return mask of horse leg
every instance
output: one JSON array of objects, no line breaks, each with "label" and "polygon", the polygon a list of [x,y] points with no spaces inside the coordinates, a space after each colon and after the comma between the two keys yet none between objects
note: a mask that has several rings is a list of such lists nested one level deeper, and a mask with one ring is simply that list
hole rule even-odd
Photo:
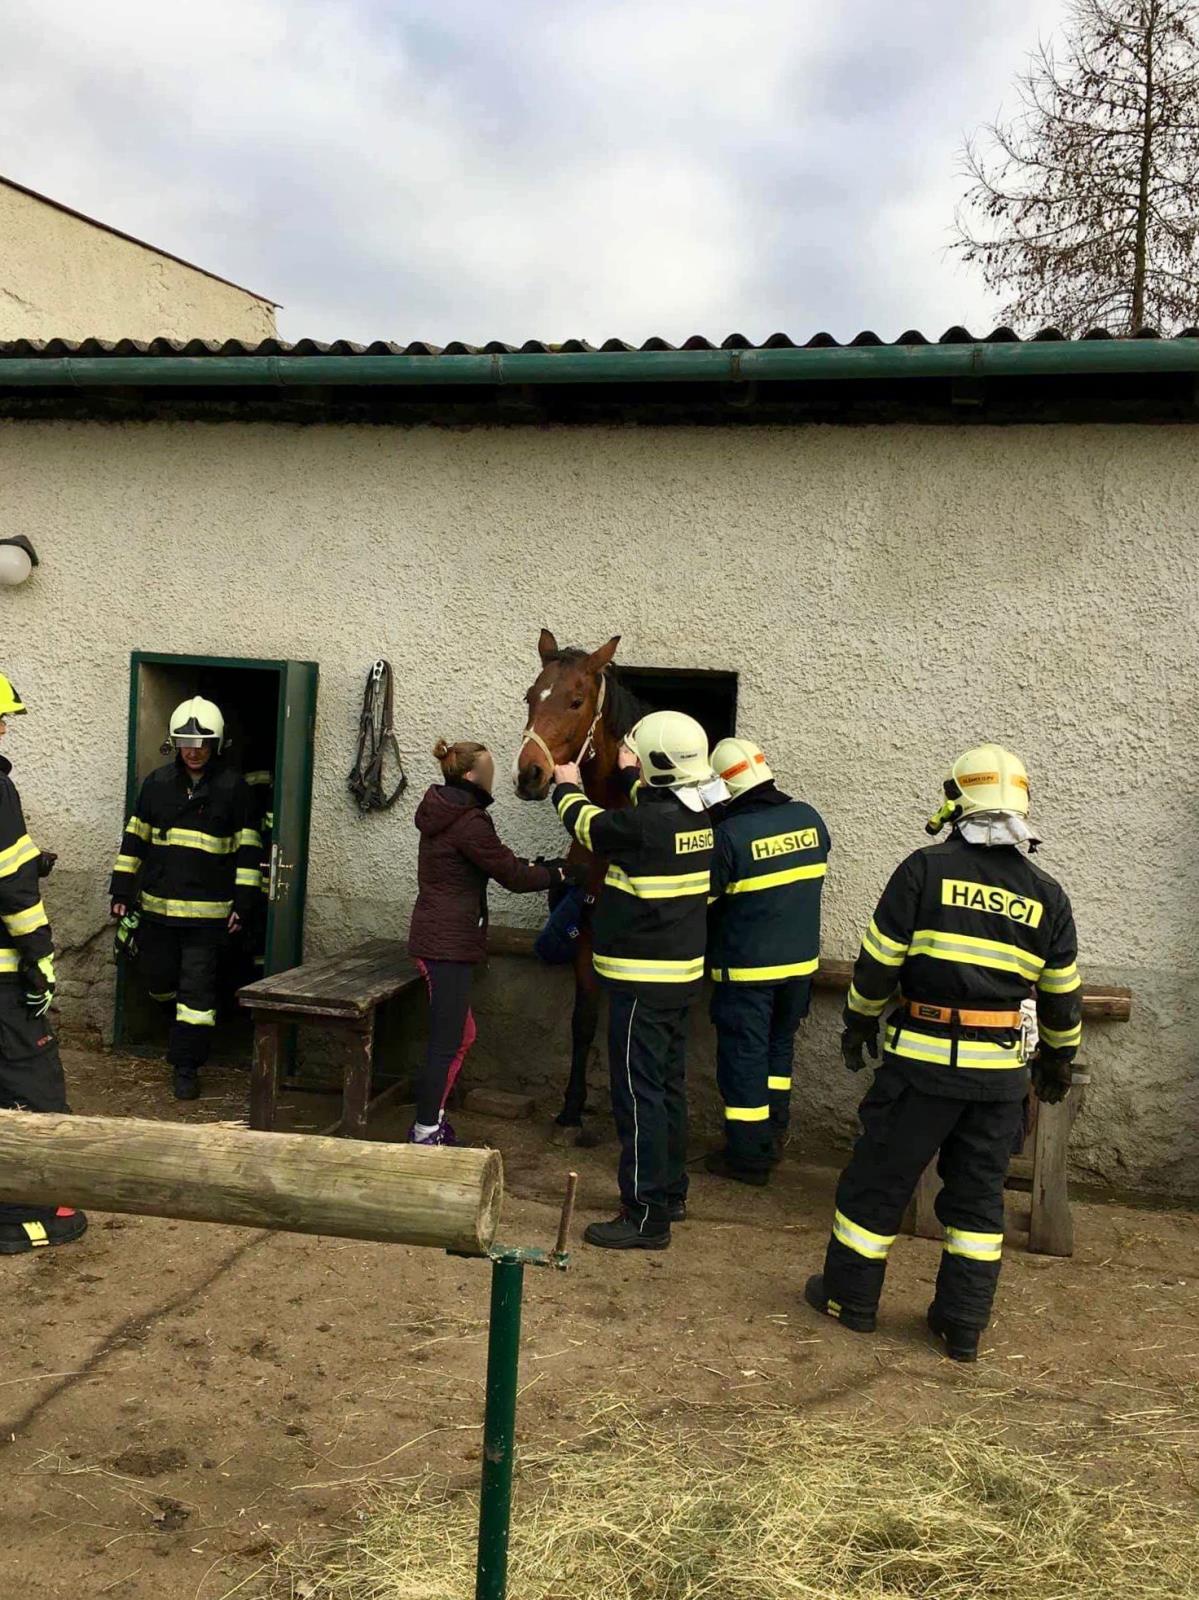
[{"label": "horse leg", "polygon": [[585,931],[580,934],[575,966],[575,996],[571,1022],[571,1066],[562,1109],[556,1120],[559,1126],[582,1128],[587,1096],[587,1066],[598,1027],[599,1005],[599,987],[592,968],[590,939]]}]

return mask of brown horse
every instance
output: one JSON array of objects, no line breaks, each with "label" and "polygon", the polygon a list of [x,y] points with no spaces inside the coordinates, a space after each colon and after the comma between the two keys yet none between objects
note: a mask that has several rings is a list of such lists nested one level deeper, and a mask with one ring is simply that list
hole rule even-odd
[{"label": "brown horse", "polygon": [[[628,804],[627,797],[616,777],[620,742],[645,709],[620,685],[613,662],[620,636],[592,652],[576,648],[560,649],[553,634],[543,627],[538,643],[541,671],[527,693],[528,720],[514,770],[515,791],[522,800],[543,800],[551,793],[553,765],[577,761],[589,800],[607,810]],[[570,1073],[558,1126],[579,1128],[578,1143],[593,1143],[582,1132],[587,1090],[587,1063],[598,1025],[599,991],[593,967],[589,916],[584,918],[575,952],[575,998],[571,1023],[572,1045]],[[572,842],[568,856],[591,864],[586,894],[599,896],[607,864]]]}]

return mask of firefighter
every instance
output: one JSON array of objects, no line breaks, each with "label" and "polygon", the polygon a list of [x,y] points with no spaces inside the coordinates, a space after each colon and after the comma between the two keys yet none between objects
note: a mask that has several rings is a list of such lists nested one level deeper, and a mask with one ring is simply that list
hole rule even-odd
[{"label": "firefighter", "polygon": [[[53,938],[38,882],[54,859],[38,849],[27,832],[19,795],[10,777],[11,763],[0,755],[0,1108],[65,1114],[68,1110],[64,1074],[50,1016],[56,985]],[[0,1254],[17,1254],[78,1239],[87,1228],[86,1214],[69,1208],[0,1204]],[[7,719],[27,711],[8,678],[0,675],[0,738],[7,732]]]},{"label": "firefighter", "polygon": [[715,801],[706,733],[697,721],[681,713],[658,710],[641,719],[627,735],[619,756],[621,778],[635,806],[605,811],[586,800],[577,764],[556,766],[554,802],[562,821],[575,840],[609,864],[593,921],[594,970],[609,994],[609,1064],[614,1115],[621,1146],[619,1165],[620,1213],[614,1220],[589,1224],[583,1238],[592,1245],[615,1249],[662,1249],[670,1244],[672,1222],[684,1220],[687,1188],[685,1049],[689,1010],[702,985],[713,830],[707,804]]},{"label": "firefighter", "polygon": [[811,806],[778,790],[763,751],[747,739],[727,738],[713,750],[713,766],[731,792],[731,800],[718,808],[709,915],[708,968],[714,984],[710,1015],[717,1034],[717,1081],[725,1109],[725,1146],[705,1158],[708,1171],[752,1185],[765,1185],[783,1150],[789,1124],[795,1034],[809,1010],[812,981],[819,959],[821,895],[831,841],[824,820]]},{"label": "firefighter", "polygon": [[1028,827],[1029,781],[1020,759],[998,745],[984,744],[959,757],[944,785],[945,801],[926,826],[934,837],[949,823],[950,837],[913,853],[892,875],[863,938],[844,1012],[843,1059],[852,1072],[863,1068],[865,1050],[877,1059],[879,1019],[894,998],[885,1026],[882,1063],[860,1107],[861,1132],[840,1182],[823,1275],[807,1280],[807,1302],[855,1332],[873,1332],[888,1254],[919,1176],[934,1155],[944,1184],[935,1205],[946,1235],[928,1323],[954,1360],[973,1361],[989,1318],[1000,1269],[1006,1170],[1019,1138],[1029,1077],[1022,1037],[1022,1004],[1034,989],[1040,1044],[1030,1068],[1037,1097],[1052,1104],[1068,1093],[1081,1032],[1081,984],[1076,965],[1077,942],[1070,901],[1058,883],[1029,858],[1039,841]]},{"label": "firefighter", "polygon": [[252,916],[260,893],[262,838],[255,822],[258,813],[252,793],[240,773],[223,760],[224,721],[218,706],[198,695],[178,705],[168,726],[175,759],[151,773],[143,783],[135,811],[127,823],[110,884],[112,916],[122,919],[140,898],[139,959],[151,997],[175,1007],[166,1052],[176,1099],[191,1100],[200,1095],[199,1072],[209,1056],[216,1016],[219,965],[229,938]]}]

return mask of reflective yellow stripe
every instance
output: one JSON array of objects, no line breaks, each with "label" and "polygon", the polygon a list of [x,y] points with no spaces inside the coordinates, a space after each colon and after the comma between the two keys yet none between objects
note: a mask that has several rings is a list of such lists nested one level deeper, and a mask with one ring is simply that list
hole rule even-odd
[{"label": "reflective yellow stripe", "polygon": [[873,1000],[862,995],[851,981],[847,1001],[849,1009],[859,1014],[869,1017],[878,1017],[889,1003],[889,996],[881,1000]]},{"label": "reflective yellow stripe", "polygon": [[[944,1037],[933,1037],[905,1027],[901,1031],[893,1026],[886,1029],[885,1048],[889,1053],[905,1058],[949,1066],[953,1060],[952,1041]],[[955,1063],[961,1068],[986,1069],[1013,1069],[1022,1066],[1019,1044],[1003,1045],[992,1041],[958,1040]]]},{"label": "reflective yellow stripe", "polygon": [[834,1238],[850,1249],[870,1260],[886,1260],[889,1250],[898,1235],[882,1236],[849,1219],[841,1211],[835,1210],[832,1230]]},{"label": "reflective yellow stripe", "polygon": [[605,886],[615,888],[641,899],[651,900],[689,897],[701,894],[706,895],[711,881],[708,871],[687,873],[669,876],[645,876],[631,877],[618,866],[611,865],[605,877]]},{"label": "reflective yellow stripe", "polygon": [[791,1077],[769,1076],[767,1086],[769,1091],[779,1092],[790,1091],[792,1087],[792,1081]]},{"label": "reflective yellow stripe", "polygon": [[244,774],[244,780],[248,785],[253,786],[270,785],[272,782],[272,774],[268,771],[257,771]]},{"label": "reflective yellow stripe", "polygon": [[1038,1029],[1040,1040],[1051,1047],[1063,1049],[1077,1046],[1081,1043],[1082,1027],[1080,1023],[1070,1028],[1062,1030],[1056,1030],[1042,1024]]},{"label": "reflective yellow stripe", "polygon": [[195,1026],[215,1026],[216,1016],[215,1010],[197,1010],[179,1002],[176,1008],[176,1021]]},{"label": "reflective yellow stripe", "polygon": [[727,885],[727,892],[731,894],[763,890],[778,887],[801,880],[821,878],[827,874],[827,863],[822,862],[778,871],[755,877],[734,880]]},{"label": "reflective yellow stripe", "polygon": [[702,979],[704,964],[703,956],[690,960],[655,960],[647,958],[628,959],[597,954],[593,956],[594,969],[600,976],[627,981],[671,983],[682,983]]},{"label": "reflective yellow stripe", "polygon": [[1037,987],[1040,992],[1046,994],[1064,994],[1073,992],[1081,987],[1081,981],[1076,964],[1072,962],[1068,966],[1056,968],[1047,967],[1043,969],[1037,982]]},{"label": "reflective yellow stripe", "polygon": [[49,1241],[46,1228],[41,1222],[33,1221],[25,1221],[22,1226],[34,1248],[48,1245]]},{"label": "reflective yellow stripe", "polygon": [[901,943],[884,934],[879,930],[876,921],[872,918],[862,940],[862,949],[883,965],[895,967],[902,966],[908,952],[908,946]]},{"label": "reflective yellow stripe", "polygon": [[567,813],[569,809],[577,805],[584,805],[588,803],[585,794],[577,790],[564,795],[557,805],[558,814],[563,821],[567,821]]},{"label": "reflective yellow stripe", "polygon": [[[601,814],[601,808],[589,803],[583,793],[573,792],[563,797],[558,806],[559,814],[564,823],[587,849],[591,849],[591,824],[595,817]],[[567,813],[574,807],[580,808],[573,816]]]},{"label": "reflective yellow stripe", "polygon": [[769,1120],[769,1106],[749,1108],[733,1107],[725,1106],[725,1117],[727,1121],[748,1122],[753,1123]]},{"label": "reflective yellow stripe", "polygon": [[168,917],[217,920],[228,916],[232,908],[232,901],[211,902],[207,901],[193,901],[159,897],[142,893],[142,905],[146,911]]},{"label": "reflective yellow stripe", "polygon": [[132,815],[126,824],[125,831],[147,842],[151,839],[152,830],[149,824],[143,821],[135,815]]},{"label": "reflective yellow stripe", "polygon": [[11,948],[0,948],[0,973],[18,972],[20,964],[20,957],[18,952]]},{"label": "reflective yellow stripe", "polygon": [[239,831],[236,837],[236,844],[238,849],[249,846],[261,848],[263,844],[262,834],[255,829],[246,828]]},{"label": "reflective yellow stripe", "polygon": [[115,874],[135,874],[140,870],[142,863],[141,858],[122,854],[117,857],[113,869]]},{"label": "reflective yellow stripe", "polygon": [[10,846],[0,852],[0,878],[8,877],[14,874],[24,865],[39,856],[39,850],[28,834],[24,834]]},{"label": "reflective yellow stripe", "polygon": [[180,848],[197,849],[207,853],[218,855],[227,855],[233,853],[237,847],[237,842],[234,836],[214,836],[196,830],[180,829],[170,829],[156,834],[153,840],[154,844]]},{"label": "reflective yellow stripe", "polygon": [[948,934],[930,929],[920,929],[914,933],[909,953],[911,957],[924,956],[939,960],[987,967],[1016,974],[1031,982],[1037,979],[1043,968],[1043,958],[1014,944],[958,934]]},{"label": "reflective yellow stripe", "polygon": [[260,870],[256,868],[237,868],[235,875],[235,886],[257,888],[261,887],[262,876]]},{"label": "reflective yellow stripe", "polygon": [[818,957],[809,960],[786,965],[757,967],[713,968],[711,974],[714,981],[750,982],[767,982],[808,976],[816,972],[820,962]]},{"label": "reflective yellow stripe", "polygon": [[35,905],[16,913],[0,916],[0,920],[11,937],[22,937],[50,924],[43,902],[39,900]]},{"label": "reflective yellow stripe", "polygon": [[1003,1234],[970,1232],[946,1225],[944,1248],[946,1253],[980,1261],[1000,1261],[1002,1252]]}]

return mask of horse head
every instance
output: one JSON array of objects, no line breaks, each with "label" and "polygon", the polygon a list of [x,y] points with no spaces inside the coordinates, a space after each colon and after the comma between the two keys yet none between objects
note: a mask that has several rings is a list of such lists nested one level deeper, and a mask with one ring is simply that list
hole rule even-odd
[{"label": "horse head", "polygon": [[528,720],[513,772],[517,796],[527,800],[544,800],[550,791],[553,765],[584,760],[594,753],[593,746],[598,736],[606,698],[606,672],[616,654],[618,635],[594,652],[573,648],[560,649],[553,634],[543,627],[538,644],[542,670],[527,692]]}]

